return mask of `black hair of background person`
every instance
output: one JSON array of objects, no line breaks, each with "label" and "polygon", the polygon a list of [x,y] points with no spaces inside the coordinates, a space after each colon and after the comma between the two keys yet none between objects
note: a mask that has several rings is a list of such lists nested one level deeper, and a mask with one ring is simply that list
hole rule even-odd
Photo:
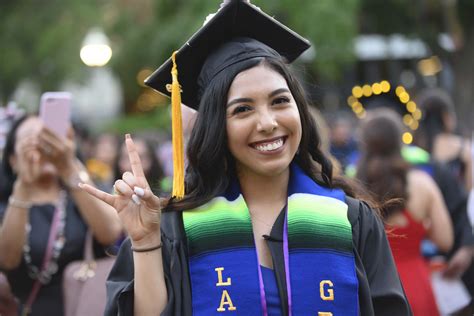
[{"label": "black hair of background person", "polygon": [[369,97],[360,97],[360,101],[363,105],[366,111],[371,110],[375,110],[381,108],[388,108],[394,111],[402,117],[406,114],[409,114],[404,103],[402,103],[398,97],[392,89],[390,92],[378,95],[373,95]]},{"label": "black hair of background person", "polygon": [[384,117],[379,117],[379,119],[367,122],[361,130],[363,142],[363,147],[357,169],[357,177],[372,193],[374,198],[381,204],[392,201],[384,206],[382,217],[387,218],[395,212],[403,210],[407,197],[407,174],[410,168],[410,164],[405,161],[401,154],[401,141],[400,137],[401,131],[394,120]]},{"label": "black hair of background person", "polygon": [[455,116],[455,105],[448,93],[440,89],[433,89],[420,93],[417,99],[417,102],[423,114],[421,120],[419,129],[417,131],[415,139],[416,144],[429,152],[432,152],[434,141],[437,135],[441,133],[458,133],[456,124],[455,130],[448,130],[445,121],[447,115]]},{"label": "black hair of background person", "polygon": [[[171,200],[164,211],[172,211],[186,209],[192,209],[209,201],[217,195],[223,193],[229,184],[229,179],[236,178],[235,162],[228,148],[226,133],[226,114],[227,94],[233,81],[237,74],[261,64],[277,72],[285,79],[294,98],[301,118],[302,136],[299,151],[294,159],[303,170],[317,182],[328,187],[341,187],[350,195],[354,195],[355,191],[351,189],[347,182],[342,179],[333,179],[332,172],[333,165],[319,148],[321,141],[316,125],[308,110],[308,102],[304,91],[294,75],[289,71],[284,63],[277,58],[265,57],[267,58],[252,59],[229,66],[226,70],[219,73],[208,85],[200,101],[199,112],[187,147],[188,167],[186,171],[186,188],[187,196],[181,201]],[[319,170],[315,162],[321,165]]]},{"label": "black hair of background person", "polygon": [[2,162],[1,166],[2,172],[2,184],[0,187],[1,192],[0,196],[3,200],[5,197],[5,203],[7,198],[11,195],[13,189],[13,185],[16,179],[16,175],[13,170],[10,164],[9,159],[13,154],[14,156],[16,141],[16,132],[20,125],[30,116],[24,115],[13,122],[13,123],[7,135],[6,139],[6,143],[4,148]]},{"label": "black hair of background person", "polygon": [[[164,177],[164,171],[162,166],[155,152],[155,149],[151,141],[145,138],[138,137],[134,138],[136,143],[138,141],[143,141],[149,154],[151,163],[149,171],[145,175],[152,191],[156,194],[164,193],[161,187],[161,181]],[[121,153],[122,146],[124,145],[124,140],[121,140],[117,147],[117,154],[114,161],[113,166],[113,179],[120,179],[122,176],[122,172],[120,171],[119,164]]]}]

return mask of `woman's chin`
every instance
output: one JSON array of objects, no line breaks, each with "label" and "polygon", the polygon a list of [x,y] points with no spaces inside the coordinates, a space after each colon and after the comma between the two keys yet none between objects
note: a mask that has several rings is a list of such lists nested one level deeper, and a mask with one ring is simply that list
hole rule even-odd
[{"label": "woman's chin", "polygon": [[47,180],[56,179],[58,175],[57,169],[52,165],[50,164],[46,164],[48,165],[44,165],[41,171],[40,179],[45,180]]}]

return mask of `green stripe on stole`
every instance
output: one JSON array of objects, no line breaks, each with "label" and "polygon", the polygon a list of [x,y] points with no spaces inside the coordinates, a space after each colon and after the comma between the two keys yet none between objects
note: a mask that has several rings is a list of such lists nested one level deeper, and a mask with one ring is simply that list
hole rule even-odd
[{"label": "green stripe on stole", "polygon": [[[347,217],[347,204],[339,200],[330,197],[300,193],[295,193],[288,198],[288,236],[290,249],[303,248],[322,248],[345,252],[352,252],[352,235],[351,226]],[[205,252],[227,248],[242,247],[254,247],[251,219],[244,199],[241,194],[235,201],[229,201],[223,197],[216,197],[209,202],[195,209],[183,212],[183,221],[190,248],[190,255],[195,255]]]},{"label": "green stripe on stole", "polygon": [[340,200],[329,197],[300,193],[295,193],[288,198],[288,237],[290,249],[301,248],[316,248],[333,249],[339,251],[348,252],[352,253],[352,228],[347,215],[348,205]]},{"label": "green stripe on stole", "polygon": [[241,194],[235,201],[229,201],[223,197],[217,197],[205,204],[195,209],[183,212],[183,221],[188,241],[189,251],[190,256],[196,255],[201,253],[225,248],[246,247],[254,247],[252,227],[250,216],[244,199]]}]

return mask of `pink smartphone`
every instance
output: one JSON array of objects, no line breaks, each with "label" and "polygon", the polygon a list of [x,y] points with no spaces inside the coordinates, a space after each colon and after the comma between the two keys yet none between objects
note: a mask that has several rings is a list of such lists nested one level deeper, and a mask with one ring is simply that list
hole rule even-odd
[{"label": "pink smartphone", "polygon": [[45,126],[52,130],[55,133],[60,136],[65,137],[70,126],[71,105],[72,95],[68,92],[46,92],[41,96],[40,109],[40,113],[39,115]]}]

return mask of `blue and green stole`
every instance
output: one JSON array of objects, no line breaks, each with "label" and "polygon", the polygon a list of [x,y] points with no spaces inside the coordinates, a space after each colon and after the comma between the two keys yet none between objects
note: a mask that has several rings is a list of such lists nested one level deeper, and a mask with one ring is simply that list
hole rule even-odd
[{"label": "blue and green stole", "polygon": [[[317,184],[300,169],[296,164],[292,164],[288,192],[288,201],[283,240],[289,311],[289,315],[358,315],[358,288],[352,244],[352,228],[347,215],[348,206],[345,202],[345,194],[340,190],[331,190]],[[196,209],[183,212],[183,221],[188,243],[189,267],[191,282],[193,315],[219,315],[223,313],[232,313],[236,315],[267,315],[263,283],[252,231],[252,223],[246,203],[239,190],[238,183],[230,186],[225,195],[217,197]]]}]

